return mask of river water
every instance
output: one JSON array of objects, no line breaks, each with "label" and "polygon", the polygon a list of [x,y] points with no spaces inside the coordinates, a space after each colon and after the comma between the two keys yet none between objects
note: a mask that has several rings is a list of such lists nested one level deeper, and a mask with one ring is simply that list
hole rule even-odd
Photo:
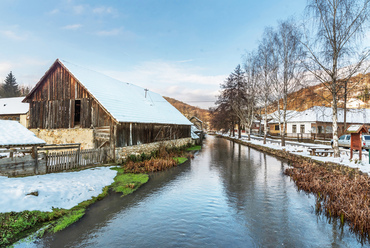
[{"label": "river water", "polygon": [[65,230],[27,245],[35,247],[203,247],[362,247],[355,235],[351,233],[346,225],[342,229],[337,221],[331,221],[324,216],[315,214],[314,208],[315,200],[313,196],[297,190],[293,182],[282,173],[288,165],[280,160],[245,146],[220,138],[209,136],[205,141],[202,149],[193,160],[173,169],[151,175],[150,181],[133,194],[123,197],[113,194],[90,207],[86,214],[82,219]]}]

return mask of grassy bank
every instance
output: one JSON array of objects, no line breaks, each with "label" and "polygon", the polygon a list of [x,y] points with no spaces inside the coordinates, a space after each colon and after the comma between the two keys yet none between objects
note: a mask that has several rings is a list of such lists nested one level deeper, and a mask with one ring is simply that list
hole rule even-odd
[{"label": "grassy bank", "polygon": [[343,226],[346,221],[353,231],[356,232],[364,239],[369,241],[370,235],[370,178],[366,173],[362,173],[360,170],[333,163],[315,161],[313,159],[293,154],[283,150],[277,150],[254,144],[228,138],[226,138],[234,141],[284,159],[289,161],[289,164],[293,167],[285,169],[284,173],[292,178],[299,190],[314,194],[316,200],[316,204],[315,208],[317,213],[323,213],[328,217],[338,218]]},{"label": "grassy bank", "polygon": [[16,212],[0,213],[0,247],[6,247],[19,240],[24,238],[42,228],[44,228],[37,235],[42,236],[46,233],[54,233],[64,229],[77,221],[84,216],[86,210],[89,206],[97,201],[102,199],[111,192],[115,192],[120,193],[124,196],[132,193],[149,180],[148,172],[152,172],[164,170],[185,162],[191,155],[186,150],[187,148],[196,149],[192,147],[184,147],[180,148],[167,149],[154,153],[149,156],[143,155],[132,157],[126,163],[113,168],[112,169],[117,171],[114,181],[111,185],[104,187],[101,194],[88,200],[82,202],[70,209],[64,209],[54,208],[51,212],[31,211]]},{"label": "grassy bank", "polygon": [[149,180],[149,176],[146,174],[136,174],[124,173],[124,171],[121,167],[111,168],[118,171],[114,181],[114,183],[103,188],[103,192],[98,196],[82,202],[70,209],[64,209],[54,208],[51,212],[29,211],[2,213],[0,215],[0,247],[4,247],[13,243],[29,235],[42,227],[48,226],[39,234],[41,236],[45,233],[54,233],[64,229],[84,216],[87,207],[99,200],[103,199],[108,194],[110,190],[122,193],[123,196],[131,193]]}]

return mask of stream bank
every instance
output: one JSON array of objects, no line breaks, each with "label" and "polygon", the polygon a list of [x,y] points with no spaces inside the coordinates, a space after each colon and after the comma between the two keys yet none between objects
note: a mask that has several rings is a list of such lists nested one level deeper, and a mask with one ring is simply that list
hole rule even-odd
[{"label": "stream bank", "polygon": [[285,150],[278,150],[223,136],[218,136],[240,144],[256,149],[280,158],[286,160],[292,168],[285,169],[284,174],[290,176],[297,186],[299,190],[314,194],[316,201],[315,211],[318,213],[324,212],[328,218],[339,218],[342,226],[346,221],[353,231],[360,235],[362,240],[369,241],[370,233],[370,179],[368,175],[355,168],[352,168],[334,163],[318,161],[313,159],[291,153]]}]

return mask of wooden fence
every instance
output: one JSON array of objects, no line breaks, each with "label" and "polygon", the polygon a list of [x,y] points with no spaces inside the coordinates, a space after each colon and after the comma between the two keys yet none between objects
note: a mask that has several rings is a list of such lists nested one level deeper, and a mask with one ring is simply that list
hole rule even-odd
[{"label": "wooden fence", "polygon": [[47,173],[62,171],[72,169],[101,164],[108,162],[108,157],[110,150],[109,148],[102,148],[98,149],[73,150],[58,152],[51,152],[47,153],[46,158],[47,162],[46,165],[47,169]]},{"label": "wooden fence", "polygon": [[59,172],[71,169],[82,168],[84,167],[98,165],[109,162],[111,153],[110,148],[104,148],[80,150],[80,144],[54,144],[52,145],[45,145],[38,147],[35,146],[31,148],[15,147],[3,149],[0,149],[0,176],[23,176],[48,173]]}]

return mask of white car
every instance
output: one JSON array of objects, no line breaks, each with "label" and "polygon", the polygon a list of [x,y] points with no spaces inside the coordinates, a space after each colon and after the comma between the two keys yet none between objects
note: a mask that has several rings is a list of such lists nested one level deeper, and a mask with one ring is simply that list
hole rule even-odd
[{"label": "white car", "polygon": [[[351,144],[351,136],[350,134],[346,134],[339,137],[338,142],[339,147],[345,147],[350,148]],[[362,145],[363,149],[370,149],[370,135],[362,135],[361,137],[362,141]],[[333,146],[333,140],[331,140],[331,146]]]}]

